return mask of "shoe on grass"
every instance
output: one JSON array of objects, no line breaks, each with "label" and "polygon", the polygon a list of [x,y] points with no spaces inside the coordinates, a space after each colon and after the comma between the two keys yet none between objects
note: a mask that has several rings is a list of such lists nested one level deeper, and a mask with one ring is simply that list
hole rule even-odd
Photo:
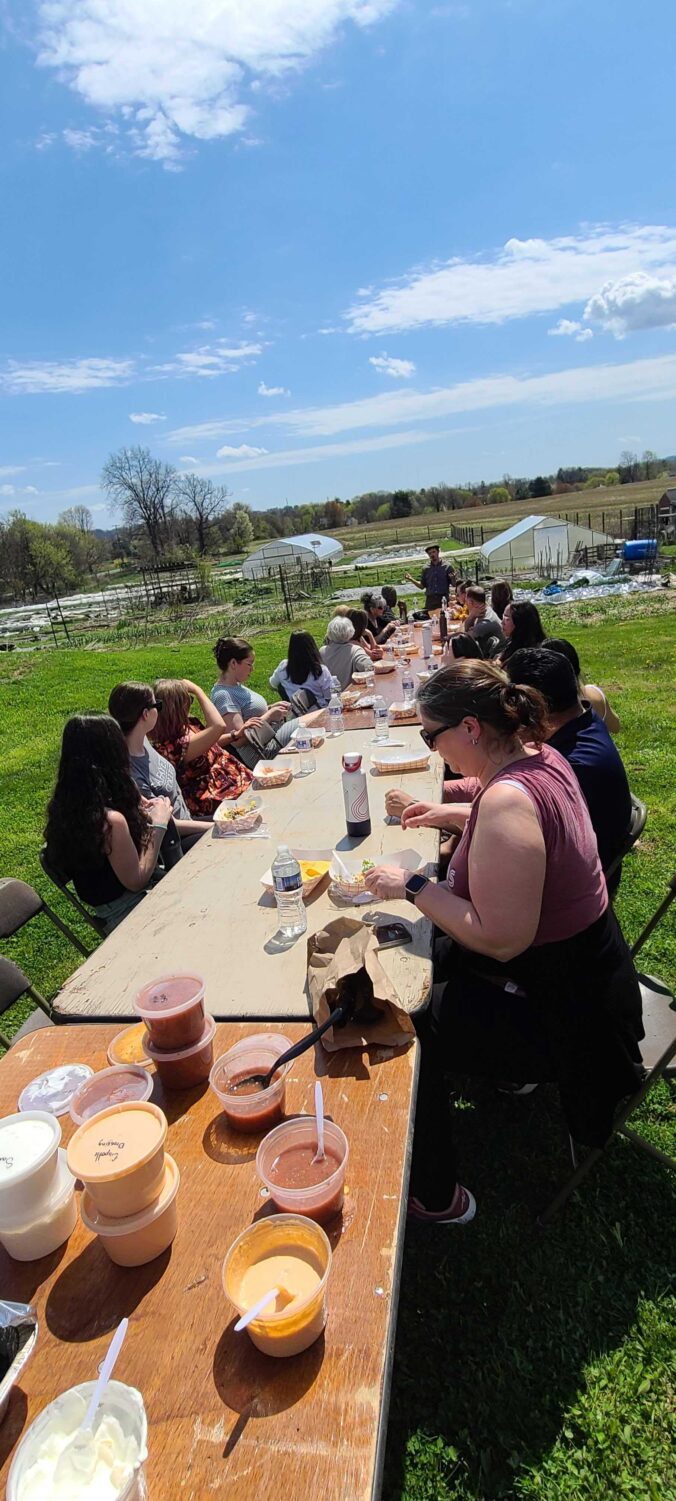
[{"label": "shoe on grass", "polygon": [[476,1213],[476,1201],[471,1192],[458,1183],[451,1202],[447,1208],[437,1211],[428,1210],[417,1196],[410,1196],[408,1203],[408,1218],[418,1223],[446,1225],[466,1225],[472,1221]]}]

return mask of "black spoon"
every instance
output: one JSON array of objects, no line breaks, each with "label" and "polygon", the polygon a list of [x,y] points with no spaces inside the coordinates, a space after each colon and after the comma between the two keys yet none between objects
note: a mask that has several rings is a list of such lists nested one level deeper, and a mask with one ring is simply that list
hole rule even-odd
[{"label": "black spoon", "polygon": [[236,1093],[253,1084],[262,1089],[268,1089],[275,1074],[282,1066],[296,1058],[306,1051],[332,1027],[348,1017],[354,1008],[353,1004],[347,1003],[335,1010],[327,1020],[280,1056],[266,1074],[254,1073],[230,1085],[232,1092]]}]

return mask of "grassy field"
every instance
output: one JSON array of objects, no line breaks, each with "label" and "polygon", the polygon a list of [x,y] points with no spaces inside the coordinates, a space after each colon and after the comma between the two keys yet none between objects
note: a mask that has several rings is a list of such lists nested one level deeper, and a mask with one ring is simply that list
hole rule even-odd
[{"label": "grassy field", "polygon": [[[456,1125],[464,1181],[476,1192],[480,1212],[467,1230],[408,1231],[404,1263],[383,1501],[673,1501],[674,1295],[671,1279],[676,1186],[667,1169],[638,1155],[629,1144],[619,1143],[546,1235],[535,1230],[534,1216],[568,1170],[563,1127],[554,1091],[542,1089],[523,1102],[464,1085]],[[676,617],[661,596],[656,601],[619,601],[547,612],[548,625],[576,642],[586,676],[606,688],[623,722],[619,743],[633,789],[648,803],[649,823],[639,847],[627,861],[616,908],[629,939],[634,938],[662,896],[674,863],[676,757],[673,684],[676,653]],[[30,880],[70,922],[70,910],[43,878],[37,858],[63,723],[74,710],[104,708],[112,684],[122,679],[186,674],[209,687],[215,676],[207,642],[124,651],[54,651],[1,662],[0,709],[3,723],[1,872]],[[50,995],[77,963],[76,953],[40,920],[3,949]],[[642,1110],[642,1130],[665,1149],[674,1151],[674,1106],[669,1087],[662,1085]],[[676,944],[673,911],[641,955],[644,968],[676,982]],[[286,646],[286,631],[258,637],[254,685],[262,689]],[[324,621],[308,623],[321,636]]]}]

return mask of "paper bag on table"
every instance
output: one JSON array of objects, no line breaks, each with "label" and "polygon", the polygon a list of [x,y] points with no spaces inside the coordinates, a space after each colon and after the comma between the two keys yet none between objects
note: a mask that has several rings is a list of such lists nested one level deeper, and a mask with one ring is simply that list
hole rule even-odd
[{"label": "paper bag on table", "polygon": [[357,919],[343,916],[329,923],[308,940],[308,985],[314,1019],[320,1025],[348,994],[356,995],[355,1016],[345,1025],[330,1029],[321,1040],[328,1051],[370,1045],[397,1047],[409,1042],[414,1033],[413,1024],[408,1014],[400,1008],[394,985],[381,966],[373,931]]}]

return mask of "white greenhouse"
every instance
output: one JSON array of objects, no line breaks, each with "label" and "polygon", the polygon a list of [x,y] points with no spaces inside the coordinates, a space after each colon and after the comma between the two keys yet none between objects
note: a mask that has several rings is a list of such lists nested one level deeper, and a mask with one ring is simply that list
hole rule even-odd
[{"label": "white greenhouse", "polygon": [[492,575],[531,568],[540,571],[563,571],[575,562],[582,549],[594,549],[612,543],[613,539],[604,533],[553,516],[529,515],[482,544],[481,557],[485,570]]},{"label": "white greenhouse", "polygon": [[313,559],[324,565],[337,561],[343,554],[343,545],[330,536],[317,534],[306,534],[267,542],[248,556],[242,565],[242,578],[253,580],[278,574],[280,567],[286,572],[293,572],[312,564]]}]

